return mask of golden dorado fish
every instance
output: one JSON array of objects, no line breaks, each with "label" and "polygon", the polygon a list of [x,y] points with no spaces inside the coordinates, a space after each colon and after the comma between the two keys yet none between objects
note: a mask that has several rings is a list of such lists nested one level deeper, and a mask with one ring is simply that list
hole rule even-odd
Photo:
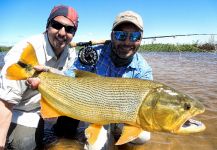
[{"label": "golden dorado fish", "polygon": [[29,44],[24,50],[18,63],[10,66],[7,70],[7,76],[9,79],[18,80],[25,79],[32,76],[38,76],[40,79],[40,83],[38,89],[42,96],[41,105],[41,113],[43,118],[48,118],[62,116],[66,116],[83,121],[92,123],[86,130],[87,134],[89,135],[88,142],[93,143],[95,142],[102,125],[113,123],[124,123],[125,125],[121,136],[116,144],[118,145],[126,143],[138,137],[139,133],[144,130],[149,131],[154,131],[167,132],[179,134],[200,132],[204,130],[205,126],[202,122],[191,119],[194,116],[203,113],[205,110],[204,106],[198,101],[186,95],[181,93],[170,87],[164,84],[154,81],[138,79],[103,77],[89,72],[81,71],[75,71],[75,78],[69,77],[48,72],[38,73],[31,67],[38,64],[34,48]]}]

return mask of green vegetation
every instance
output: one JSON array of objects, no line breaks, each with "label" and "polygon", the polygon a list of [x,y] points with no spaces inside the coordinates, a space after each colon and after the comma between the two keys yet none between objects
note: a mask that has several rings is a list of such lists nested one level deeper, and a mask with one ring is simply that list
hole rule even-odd
[{"label": "green vegetation", "polygon": [[[170,52],[211,52],[216,51],[217,45],[208,43],[203,44],[199,44],[195,43],[196,44],[147,44],[141,45],[140,50],[143,51],[153,51]],[[0,46],[0,52],[7,51],[12,47],[10,46]],[[82,47],[78,46],[80,47],[76,47],[76,50],[78,50]]]},{"label": "green vegetation", "polygon": [[0,46],[0,52],[7,51],[11,49],[11,46]]},{"label": "green vegetation", "polygon": [[170,52],[211,52],[216,51],[216,49],[217,45],[212,44],[208,43],[204,43],[206,44],[146,44],[141,46],[140,49],[142,51],[153,51]]}]

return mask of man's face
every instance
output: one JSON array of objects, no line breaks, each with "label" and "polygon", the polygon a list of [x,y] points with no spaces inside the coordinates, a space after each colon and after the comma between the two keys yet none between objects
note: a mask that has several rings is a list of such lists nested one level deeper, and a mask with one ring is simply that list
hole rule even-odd
[{"label": "man's face", "polygon": [[[140,29],[133,24],[131,23],[124,23],[120,25],[111,33],[111,38],[112,42],[113,50],[120,58],[127,58],[135,54],[137,51],[141,43],[142,37],[142,32],[139,30]],[[116,31],[124,31],[124,33],[122,32],[117,33]],[[118,40],[119,36],[121,38]],[[122,37],[126,37],[126,38],[122,38]],[[138,38],[133,38],[136,37]],[[126,36],[127,34],[127,37]]]},{"label": "man's face", "polygon": [[75,30],[73,22],[67,18],[63,16],[58,16],[51,20],[51,21],[47,29],[48,37],[49,40],[51,45],[53,48],[56,55],[58,56],[71,41],[75,33],[75,32],[72,31]]}]

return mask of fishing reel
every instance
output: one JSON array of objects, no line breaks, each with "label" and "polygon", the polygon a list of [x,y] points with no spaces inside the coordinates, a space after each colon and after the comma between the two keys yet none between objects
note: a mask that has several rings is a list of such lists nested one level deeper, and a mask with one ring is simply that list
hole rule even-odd
[{"label": "fishing reel", "polygon": [[97,63],[98,59],[98,55],[96,50],[92,47],[92,43],[91,41],[89,42],[83,42],[77,43],[77,46],[84,46],[79,50],[78,54],[78,58],[81,63],[85,65],[93,66]]}]

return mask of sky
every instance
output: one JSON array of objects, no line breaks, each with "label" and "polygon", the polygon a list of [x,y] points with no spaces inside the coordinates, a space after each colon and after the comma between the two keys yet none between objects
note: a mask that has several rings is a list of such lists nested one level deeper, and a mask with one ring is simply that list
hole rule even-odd
[{"label": "sky", "polygon": [[[144,22],[144,37],[161,36],[187,34],[217,34],[217,0],[82,0],[16,0],[0,0],[0,21],[1,19],[0,28],[1,26],[0,35],[0,45],[11,46],[20,41],[31,36],[41,33],[45,31],[46,22],[51,10],[54,6],[59,4],[72,6],[79,14],[79,26],[75,36],[73,39],[74,42],[81,42],[93,40],[110,39],[111,28],[116,15],[123,11],[130,10],[134,11],[140,14]],[[156,43],[189,43],[202,42],[217,41],[217,36],[193,36],[189,37],[186,36],[182,37],[145,40],[142,42],[147,43],[153,42]]]}]

